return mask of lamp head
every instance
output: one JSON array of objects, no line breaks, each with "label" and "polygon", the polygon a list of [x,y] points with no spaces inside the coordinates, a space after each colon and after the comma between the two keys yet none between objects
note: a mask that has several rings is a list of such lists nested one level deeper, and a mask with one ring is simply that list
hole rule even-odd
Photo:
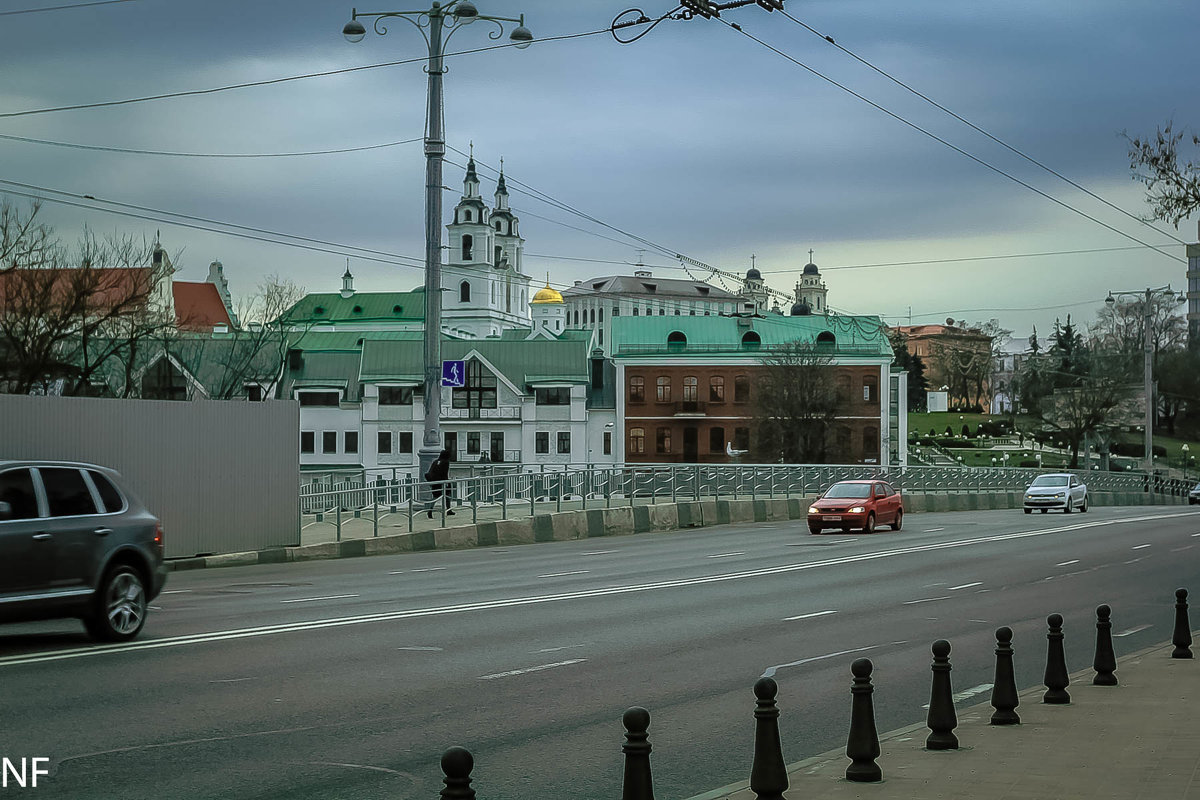
[{"label": "lamp head", "polygon": [[1110,292],[1104,302],[1111,307],[1115,303],[1115,299]]},{"label": "lamp head", "polygon": [[519,49],[525,49],[532,43],[533,39],[531,31],[522,24],[515,28],[510,35],[510,41]]},{"label": "lamp head", "polygon": [[356,19],[352,19],[343,27],[343,35],[348,42],[355,43],[360,42],[365,36],[366,31],[363,25]]},{"label": "lamp head", "polygon": [[478,11],[476,6],[469,0],[460,0],[453,8],[453,13],[458,21],[465,24],[474,21],[478,16]]}]

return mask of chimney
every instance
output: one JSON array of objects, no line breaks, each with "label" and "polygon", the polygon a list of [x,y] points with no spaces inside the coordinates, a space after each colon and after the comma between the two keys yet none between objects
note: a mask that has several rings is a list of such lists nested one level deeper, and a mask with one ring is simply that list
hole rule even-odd
[{"label": "chimney", "polygon": [[603,351],[597,348],[592,351],[591,358],[591,388],[594,390],[602,390],[604,387],[604,362]]}]

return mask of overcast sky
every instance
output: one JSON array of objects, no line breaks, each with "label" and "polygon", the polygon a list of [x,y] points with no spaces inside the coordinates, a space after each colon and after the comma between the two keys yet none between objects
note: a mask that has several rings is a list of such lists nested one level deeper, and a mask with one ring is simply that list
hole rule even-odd
[{"label": "overcast sky", "polygon": [[[665,21],[635,44],[619,45],[608,33],[453,57],[445,81],[447,142],[461,151],[473,140],[487,199],[495,189],[491,166],[503,156],[507,175],[618,229],[715,267],[745,273],[752,253],[771,286],[791,292],[812,247],[836,309],[916,322],[997,317],[1024,338],[1034,323],[1044,334],[1057,316],[1089,320],[1108,291],[1184,284],[1183,241],[1197,240],[1196,220],[1154,231],[1090,198],[939,111],[787,18],[751,5],[722,17],[864,97],[1063,202],[1172,255],[1158,254],[985,168],[715,20]],[[351,5],[325,0],[127,0],[64,10],[0,15],[0,134],[97,146],[196,153],[277,153],[361,147],[421,137],[425,118],[425,76],[417,63],[264,86],[109,107],[12,116],[14,112],[123,99],[376,64],[425,55],[419,33],[402,20],[354,45],[340,35]],[[1168,120],[1200,128],[1200,4],[1192,0],[1011,0],[1001,3],[954,0],[787,0],[790,14],[992,134],[1131,213],[1144,214],[1143,187],[1131,180],[1122,131],[1144,136]],[[420,142],[350,153],[284,158],[187,158],[93,151],[0,139],[0,178],[154,209],[148,216],[172,212],[333,242],[326,254],[47,202],[43,216],[70,239],[84,226],[160,237],[169,251],[183,250],[181,280],[203,280],[210,260],[221,259],[235,296],[249,293],[267,273],[280,272],[314,292],[338,289],[347,254],[360,290],[409,289],[422,283],[424,159]],[[526,242],[526,271],[561,286],[592,276],[627,273],[640,254],[663,277],[685,277],[677,261],[660,251],[526,195],[509,183]],[[604,30],[626,4],[597,0],[475,0],[481,14],[524,17],[536,38]],[[455,32],[448,52],[492,45],[485,22]],[[446,163],[445,219],[461,190],[462,168]],[[0,0],[0,13],[68,4],[79,0]],[[405,256],[409,267],[357,258],[350,246]],[[645,0],[641,8],[653,18],[671,10],[670,1]],[[1096,249],[1104,252],[1001,258],[997,256]],[[397,0],[370,11],[424,8]],[[900,265],[904,262],[986,258],[953,263]]]}]

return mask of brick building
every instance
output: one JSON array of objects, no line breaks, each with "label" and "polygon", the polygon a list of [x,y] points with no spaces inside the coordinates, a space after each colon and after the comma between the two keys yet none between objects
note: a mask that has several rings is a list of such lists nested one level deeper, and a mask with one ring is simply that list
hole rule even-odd
[{"label": "brick building", "polygon": [[752,450],[756,386],[766,368],[761,359],[770,348],[795,341],[814,343],[832,358],[840,404],[830,438],[831,462],[891,464],[906,463],[906,375],[890,371],[893,355],[880,320],[874,317],[790,316],[770,313],[751,317],[621,317],[613,321],[613,359],[618,379],[617,418],[623,429],[617,459],[632,463],[726,463],[739,459],[735,451]]}]

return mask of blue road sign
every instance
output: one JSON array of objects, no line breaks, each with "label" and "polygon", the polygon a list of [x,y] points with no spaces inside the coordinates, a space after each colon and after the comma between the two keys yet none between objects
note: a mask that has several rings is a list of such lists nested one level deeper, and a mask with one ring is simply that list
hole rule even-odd
[{"label": "blue road sign", "polygon": [[441,385],[445,387],[463,388],[466,384],[466,378],[465,361],[461,360],[442,361],[442,378]]}]

